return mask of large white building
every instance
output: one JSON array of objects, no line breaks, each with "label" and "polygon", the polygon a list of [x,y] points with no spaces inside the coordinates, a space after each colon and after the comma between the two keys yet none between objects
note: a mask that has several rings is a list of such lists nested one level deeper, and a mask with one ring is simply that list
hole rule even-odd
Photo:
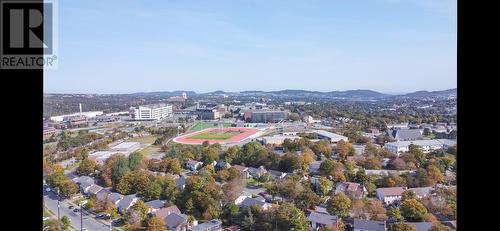
[{"label": "large white building", "polygon": [[87,118],[92,118],[101,115],[103,115],[103,111],[87,111],[89,112],[84,112],[69,114],[57,116],[54,116],[50,117],[50,120],[57,122],[61,122],[65,119],[63,118],[70,117],[80,116],[84,116]]},{"label": "large white building", "polygon": [[440,149],[446,149],[456,144],[456,140],[444,139],[436,139],[432,140],[422,140],[404,141],[400,141],[385,143],[384,148],[395,154],[398,154],[403,153],[409,151],[409,146],[412,144],[420,146],[425,153]]},{"label": "large white building", "polygon": [[342,140],[346,142],[349,142],[348,137],[340,135],[330,132],[322,130],[315,130],[314,133],[316,133],[320,139],[325,139],[331,142],[332,143],[336,143]]},{"label": "large white building", "polygon": [[138,108],[134,108],[134,119],[137,120],[157,120],[162,119],[168,117],[172,115],[173,111],[172,105],[160,104],[152,104],[154,105],[149,105],[139,106]]}]

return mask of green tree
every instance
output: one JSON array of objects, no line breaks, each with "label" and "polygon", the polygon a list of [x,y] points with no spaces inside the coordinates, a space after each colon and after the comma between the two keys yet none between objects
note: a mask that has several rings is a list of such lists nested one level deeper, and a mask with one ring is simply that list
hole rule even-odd
[{"label": "green tree", "polygon": [[77,173],[80,175],[90,175],[94,174],[94,173],[97,168],[97,164],[94,160],[86,158],[84,158],[80,163],[77,169]]},{"label": "green tree", "polygon": [[143,192],[143,196],[146,201],[152,200],[156,200],[160,198],[162,191],[162,186],[160,183],[160,182],[155,181],[153,182],[147,186]]},{"label": "green tree", "polygon": [[245,215],[242,222],[242,227],[241,225],[242,230],[247,231],[255,231],[255,220],[252,212],[250,208],[247,208],[247,215]]},{"label": "green tree", "polygon": [[141,169],[145,167],[145,158],[142,154],[138,152],[134,152],[128,156],[128,165],[131,171],[133,171]]},{"label": "green tree", "polygon": [[401,214],[400,210],[397,208],[393,207],[389,207],[387,210],[387,216],[394,221],[399,222],[400,222],[404,221],[404,217]]},{"label": "green tree", "polygon": [[336,194],[331,197],[330,198],[327,203],[327,210],[329,214],[335,215],[342,218],[346,217],[349,215],[349,211],[351,204],[351,200],[343,193],[341,192]]},{"label": "green tree", "polygon": [[402,199],[401,199],[402,201],[410,199],[417,199],[417,196],[415,192],[411,190],[407,190],[403,192],[402,195]]},{"label": "green tree", "polygon": [[111,167],[111,177],[113,182],[119,182],[121,178],[122,177],[128,173],[130,172],[129,163],[129,159],[123,156],[119,156],[113,163]]},{"label": "green tree", "polygon": [[296,207],[293,203],[283,202],[278,209],[276,215],[276,222],[278,227],[282,230],[287,230],[304,231],[308,230],[308,223],[306,218],[303,212]]},{"label": "green tree", "polygon": [[62,228],[64,230],[68,230],[70,226],[70,222],[71,223],[69,218],[65,215],[61,218]]},{"label": "green tree", "polygon": [[77,184],[70,180],[68,180],[61,184],[60,191],[61,195],[65,197],[66,198],[70,198],[74,195],[79,192],[79,187]]},{"label": "green tree", "polygon": [[406,220],[411,221],[416,221],[414,222],[422,221],[424,216],[427,212],[427,210],[424,205],[423,205],[415,199],[410,199],[402,201],[401,206],[401,213]]},{"label": "green tree", "polygon": [[318,192],[322,195],[328,195],[331,190],[332,190],[333,184],[332,182],[325,177],[323,176],[322,175],[319,179],[318,186]]},{"label": "green tree", "polygon": [[415,227],[412,225],[404,223],[395,223],[391,225],[389,225],[388,230],[389,231],[417,231]]}]

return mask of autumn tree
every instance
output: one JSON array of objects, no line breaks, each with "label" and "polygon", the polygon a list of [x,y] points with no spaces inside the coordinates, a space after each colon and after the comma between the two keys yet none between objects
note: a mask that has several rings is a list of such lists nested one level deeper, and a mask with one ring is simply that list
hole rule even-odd
[{"label": "autumn tree", "polygon": [[401,214],[400,210],[398,208],[394,207],[389,207],[387,210],[387,215],[389,219],[396,222],[400,222],[404,221],[404,217]]},{"label": "autumn tree", "polygon": [[80,163],[77,169],[77,173],[80,175],[85,175],[89,176],[93,174],[94,174],[95,170],[97,170],[97,163],[93,160],[88,158],[84,158]]},{"label": "autumn tree", "polygon": [[167,231],[164,220],[159,217],[155,216],[154,216],[150,218],[147,223],[146,231]]},{"label": "autumn tree", "polygon": [[318,182],[318,192],[322,195],[328,195],[331,190],[332,190],[333,184],[332,182],[325,177],[324,176],[320,176]]},{"label": "autumn tree", "polygon": [[330,198],[327,203],[327,210],[329,214],[335,215],[342,218],[348,216],[349,214],[349,210],[351,205],[351,201],[344,193],[340,192],[330,197]]},{"label": "autumn tree", "polygon": [[420,202],[415,199],[410,199],[406,200],[401,201],[401,213],[406,220],[411,221],[422,221],[424,216],[427,212],[427,210],[424,205],[423,206]]}]

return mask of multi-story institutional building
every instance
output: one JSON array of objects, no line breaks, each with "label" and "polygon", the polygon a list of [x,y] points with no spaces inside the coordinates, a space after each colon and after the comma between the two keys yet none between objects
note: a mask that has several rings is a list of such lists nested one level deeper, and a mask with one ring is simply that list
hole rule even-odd
[{"label": "multi-story institutional building", "polygon": [[254,123],[276,123],[286,119],[286,115],[287,115],[285,111],[246,111],[244,115],[245,120]]},{"label": "multi-story institutional building", "polygon": [[403,153],[409,151],[409,147],[411,144],[416,145],[421,147],[424,153],[426,153],[430,152],[434,150],[442,149],[446,149],[456,144],[456,140],[444,139],[436,139],[432,140],[424,140],[404,141],[400,141],[385,143],[384,148],[395,154],[398,154]]},{"label": "multi-story institutional building", "polygon": [[153,104],[151,105],[146,105],[137,107],[139,108],[134,108],[134,113],[133,113],[135,121],[136,120],[157,120],[162,119],[168,117],[172,115],[172,105],[160,104]]},{"label": "multi-story institutional building", "polygon": [[193,113],[201,120],[213,120],[220,119],[221,115],[217,109],[209,108],[197,108],[195,112]]}]

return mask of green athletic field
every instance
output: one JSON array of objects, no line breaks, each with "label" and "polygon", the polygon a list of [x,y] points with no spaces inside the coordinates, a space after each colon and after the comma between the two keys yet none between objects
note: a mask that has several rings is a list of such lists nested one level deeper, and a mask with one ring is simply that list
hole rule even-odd
[{"label": "green athletic field", "polygon": [[[214,126],[214,123],[204,122],[200,122],[196,124],[191,128],[191,131],[199,131],[208,128],[215,128],[218,126]],[[226,127],[230,127],[232,125],[229,123],[223,123],[223,127],[226,128]]]},{"label": "green athletic field", "polygon": [[226,132],[224,133],[202,133],[189,137],[191,139],[210,140],[225,140],[230,138],[240,133],[236,132]]}]

